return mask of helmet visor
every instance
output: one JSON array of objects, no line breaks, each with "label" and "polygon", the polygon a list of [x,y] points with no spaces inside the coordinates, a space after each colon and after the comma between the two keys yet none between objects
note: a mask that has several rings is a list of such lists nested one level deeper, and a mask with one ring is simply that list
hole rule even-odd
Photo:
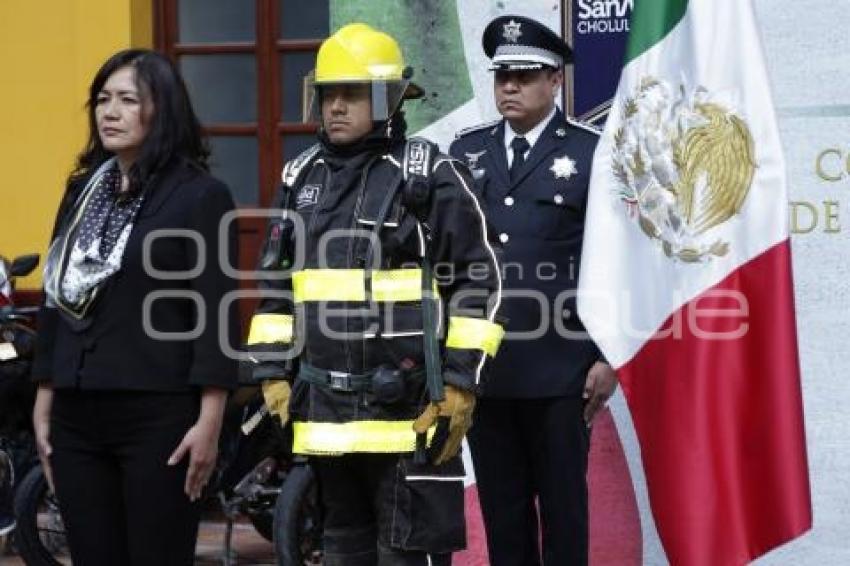
[{"label": "helmet visor", "polygon": [[372,121],[377,122],[387,121],[396,111],[399,107],[403,98],[408,91],[409,81],[405,80],[382,81],[378,80],[365,82],[361,81],[322,83],[315,83],[315,74],[312,72],[304,78],[303,93],[303,119],[305,123],[322,123],[322,97],[328,87],[349,84],[366,84],[370,86],[370,97]]}]

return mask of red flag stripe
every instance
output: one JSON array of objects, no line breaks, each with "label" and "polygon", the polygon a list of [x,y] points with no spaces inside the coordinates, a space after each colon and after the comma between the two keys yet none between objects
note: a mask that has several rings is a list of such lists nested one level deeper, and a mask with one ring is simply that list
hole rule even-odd
[{"label": "red flag stripe", "polygon": [[[664,327],[680,329],[679,335],[649,341],[619,373],[640,444],[653,513],[660,537],[671,565],[712,566],[743,564],[811,528],[812,518],[804,432],[789,242],[785,241],[736,269],[720,283],[672,315]],[[729,294],[737,292],[746,300],[749,313],[743,318],[700,314],[700,309],[729,309],[738,306]],[[704,333],[729,332],[746,328],[744,335],[732,340],[709,339]]]}]

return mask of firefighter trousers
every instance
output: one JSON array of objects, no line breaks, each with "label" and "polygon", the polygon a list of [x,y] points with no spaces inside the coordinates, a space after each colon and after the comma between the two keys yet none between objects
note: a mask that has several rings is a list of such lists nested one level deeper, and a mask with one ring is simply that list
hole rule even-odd
[{"label": "firefighter trousers", "polygon": [[465,535],[463,467],[460,456],[440,466],[414,464],[411,454],[349,454],[335,457],[318,457],[311,459],[318,476],[324,517],[324,566],[451,566],[451,552],[465,548]]}]

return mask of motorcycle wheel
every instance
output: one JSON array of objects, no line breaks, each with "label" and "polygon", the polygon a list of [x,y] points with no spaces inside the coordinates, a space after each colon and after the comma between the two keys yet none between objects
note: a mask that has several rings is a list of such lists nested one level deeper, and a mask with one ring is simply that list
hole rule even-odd
[{"label": "motorcycle wheel", "polygon": [[292,467],[286,477],[276,502],[274,516],[274,544],[279,566],[313,566],[322,564],[322,553],[321,542],[322,530],[316,481],[312,468],[306,464],[300,464]]},{"label": "motorcycle wheel", "polygon": [[29,471],[16,489],[14,505],[17,521],[15,533],[15,545],[19,554],[28,566],[66,566],[71,564],[64,527],[55,496],[50,492],[42,467],[38,465]]}]

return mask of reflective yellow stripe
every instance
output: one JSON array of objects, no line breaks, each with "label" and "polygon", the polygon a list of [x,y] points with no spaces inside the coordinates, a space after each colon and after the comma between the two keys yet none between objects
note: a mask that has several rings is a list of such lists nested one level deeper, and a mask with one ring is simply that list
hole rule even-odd
[{"label": "reflective yellow stripe", "polygon": [[[293,274],[293,288],[295,302],[326,301],[344,301],[361,302],[366,300],[365,281],[365,271],[360,269],[308,269]],[[372,272],[372,300],[382,302],[417,301],[422,299],[421,286],[422,273],[420,269],[398,269],[394,270],[380,270]]]},{"label": "reflective yellow stripe", "polygon": [[[294,437],[293,446],[293,453],[312,455],[328,455],[350,453],[378,453],[411,452],[415,450],[416,434],[412,429],[413,421],[357,421],[338,423],[293,422]],[[429,444],[436,428],[432,427],[428,432]]]},{"label": "reflective yellow stripe", "polygon": [[399,269],[395,270],[381,270],[373,272],[372,279],[372,293],[374,301],[417,301],[422,299],[422,273],[420,269]]},{"label": "reflective yellow stripe", "polygon": [[297,272],[293,276],[293,286],[294,298],[296,302],[320,301],[365,301],[364,271],[356,269],[309,269]]},{"label": "reflective yellow stripe", "polygon": [[447,347],[462,349],[476,349],[484,351],[491,356],[495,356],[504,335],[504,329],[499,325],[483,319],[455,316],[450,318],[448,335],[446,342]]},{"label": "reflective yellow stripe", "polygon": [[247,344],[250,345],[281,342],[288,343],[292,342],[293,336],[294,317],[291,315],[267,313],[255,314],[252,318]]}]

